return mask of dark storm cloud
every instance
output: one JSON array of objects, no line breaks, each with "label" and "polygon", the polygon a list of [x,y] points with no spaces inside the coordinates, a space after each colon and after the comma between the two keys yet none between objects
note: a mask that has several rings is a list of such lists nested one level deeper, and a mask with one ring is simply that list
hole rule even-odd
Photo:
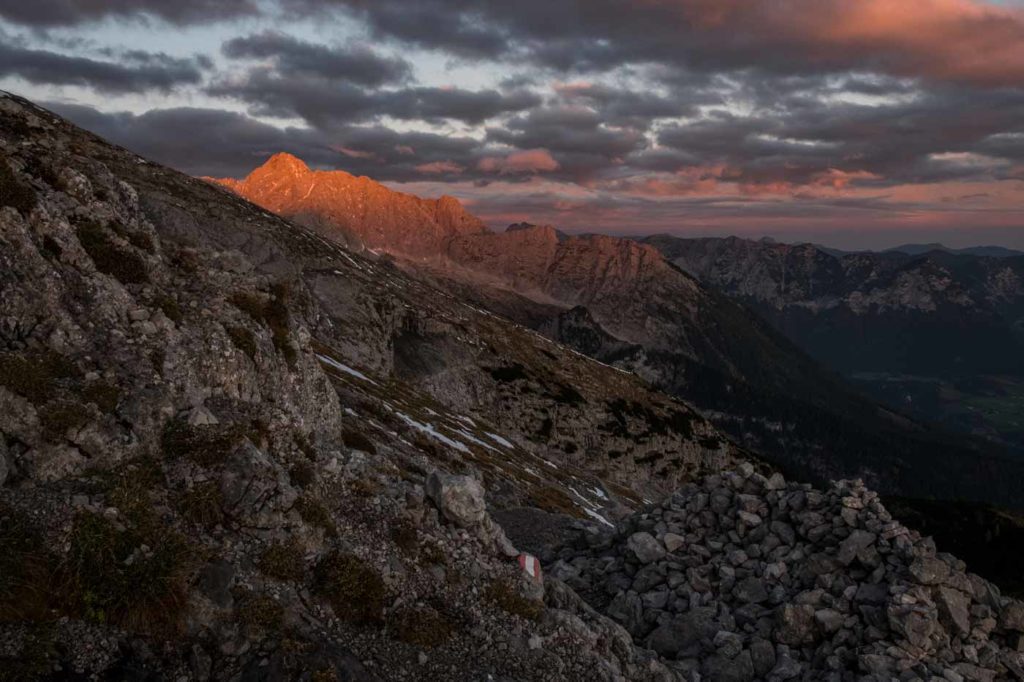
[{"label": "dark storm cloud", "polygon": [[202,79],[202,70],[210,66],[209,62],[201,58],[183,59],[157,54],[134,51],[113,55],[111,61],[102,61],[80,56],[71,56],[40,49],[29,49],[0,34],[4,41],[0,45],[0,76],[17,76],[33,84],[86,86],[105,93],[143,92],[149,90],[169,91],[177,86],[199,84]]},{"label": "dark storm cloud", "polygon": [[258,3],[253,0],[0,0],[0,17],[13,23],[38,27],[70,26],[110,18],[126,19],[152,17],[181,25],[254,15],[259,13]]},{"label": "dark storm cloud", "polygon": [[411,65],[403,59],[384,57],[365,47],[331,47],[305,42],[279,32],[269,31],[231,39],[224,44],[222,50],[225,55],[232,58],[275,59],[278,71],[292,75],[310,76],[342,80],[365,86],[378,86],[405,80],[411,76]]},{"label": "dark storm cloud", "polygon": [[459,88],[411,87],[389,90],[364,89],[348,83],[318,77],[284,73],[258,67],[237,79],[219,81],[206,89],[211,95],[239,99],[251,105],[253,114],[280,117],[300,117],[315,126],[325,128],[387,116],[398,119],[437,122],[447,119],[476,123],[504,114],[525,110],[540,104],[540,97],[525,91],[502,92],[495,90],[472,91]]},{"label": "dark storm cloud", "polygon": [[622,0],[435,0],[291,0],[286,6],[316,12],[343,7],[381,35],[416,45],[474,57],[520,56],[559,69],[601,69],[628,63],[662,63],[707,72],[742,70],[753,67],[766,72],[790,74],[868,70],[900,76],[921,77],[989,86],[1020,85],[1024,80],[1024,19],[1019,11],[963,0],[794,0],[784,3],[750,2],[746,0],[649,0],[639,3]]},{"label": "dark storm cloud", "polygon": [[154,110],[142,115],[127,113],[103,113],[91,107],[49,102],[48,108],[89,130],[145,157],[194,175],[242,177],[277,151],[290,152],[312,164],[337,164],[340,156],[321,133],[304,129],[282,129],[259,122],[241,114],[215,109],[181,108]]}]

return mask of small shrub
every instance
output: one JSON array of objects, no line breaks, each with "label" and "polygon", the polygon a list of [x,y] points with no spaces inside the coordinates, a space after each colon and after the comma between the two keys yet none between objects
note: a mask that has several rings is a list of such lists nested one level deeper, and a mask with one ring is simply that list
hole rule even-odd
[{"label": "small shrub", "polygon": [[372,624],[380,622],[386,595],[386,587],[380,575],[367,563],[355,556],[335,552],[325,557],[318,563],[315,573],[315,585],[318,594],[330,604],[337,617],[356,624]]},{"label": "small shrub", "polygon": [[0,206],[9,206],[14,208],[22,214],[27,216],[37,204],[37,198],[35,190],[18,180],[8,164],[4,156],[0,154]]},{"label": "small shrub", "polygon": [[186,458],[201,466],[209,467],[224,462],[247,435],[244,429],[236,425],[189,425],[184,419],[174,419],[165,426],[161,440],[163,451],[168,458]]},{"label": "small shrub", "polygon": [[310,524],[322,528],[328,537],[337,537],[337,527],[325,505],[320,501],[314,498],[307,496],[301,496],[296,503],[296,508],[303,520]]},{"label": "small shrub", "polygon": [[362,433],[351,429],[344,429],[342,434],[344,443],[347,447],[365,452],[371,454],[377,454],[376,448],[372,441]]},{"label": "small shrub", "polygon": [[123,284],[134,284],[145,283],[149,281],[148,269],[144,260],[132,251],[120,247],[114,243],[104,229],[98,223],[89,222],[80,226],[76,232],[79,241],[100,272],[114,277]]},{"label": "small shrub", "polygon": [[272,597],[264,594],[251,594],[243,598],[238,610],[239,620],[244,624],[262,629],[277,630],[283,625],[284,610],[281,604]]},{"label": "small shrub", "polygon": [[228,326],[227,332],[232,342],[237,348],[245,353],[250,359],[255,360],[257,352],[257,345],[255,335],[247,328],[240,326]]},{"label": "small shrub", "polygon": [[163,312],[166,317],[176,324],[180,324],[184,317],[183,311],[175,298],[168,294],[160,293],[154,299],[154,304]]},{"label": "small shrub", "polygon": [[290,468],[289,473],[289,477],[292,483],[302,488],[306,488],[314,484],[316,480],[316,473],[314,468],[310,462],[306,461],[300,461]]},{"label": "small shrub", "polygon": [[206,528],[213,528],[224,523],[225,518],[223,494],[218,484],[213,481],[207,481],[196,485],[182,496],[179,507],[184,517],[193,523]]},{"label": "small shrub", "polygon": [[504,580],[495,580],[485,589],[484,596],[505,611],[511,614],[520,616],[529,620],[538,621],[544,606],[539,602],[528,599],[522,595],[510,581]]},{"label": "small shrub", "polygon": [[399,641],[425,648],[433,647],[446,643],[451,637],[455,628],[452,620],[432,607],[423,607],[402,609],[394,613],[389,619],[389,627]]},{"label": "small shrub", "polygon": [[265,550],[259,561],[259,567],[262,572],[272,578],[283,581],[299,581],[305,576],[305,566],[302,549],[296,540],[292,539],[286,542],[279,542],[273,544]]},{"label": "small shrub", "polygon": [[54,562],[52,556],[43,549],[47,546],[41,533],[21,512],[0,504],[0,591],[0,622],[39,621],[47,616],[52,588],[53,568]]},{"label": "small shrub", "polygon": [[75,519],[71,536],[69,552],[62,568],[68,606],[86,620],[117,625],[132,632],[151,633],[166,633],[178,630],[187,598],[187,586],[193,560],[193,551],[185,539],[159,522],[152,514],[144,524],[129,523],[128,529],[121,530],[99,515],[84,512]]},{"label": "small shrub", "polygon": [[126,239],[131,245],[148,253],[153,254],[155,251],[155,245],[153,239],[148,233],[140,231],[129,231],[126,237]]},{"label": "small shrub", "polygon": [[59,400],[48,404],[39,410],[39,418],[43,433],[50,441],[58,441],[64,438],[69,430],[77,430],[89,422],[92,415],[88,408],[77,402],[66,400]]}]

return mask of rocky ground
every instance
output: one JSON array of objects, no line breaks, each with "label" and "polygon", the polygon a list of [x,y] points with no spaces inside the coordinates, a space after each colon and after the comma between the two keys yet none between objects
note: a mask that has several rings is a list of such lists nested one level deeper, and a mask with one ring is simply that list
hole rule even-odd
[{"label": "rocky ground", "polygon": [[[765,477],[692,408],[650,390],[637,377],[595,362],[325,240],[217,189],[116,149],[23,100],[2,96],[0,111],[0,680],[47,679],[420,680],[658,680],[806,676],[837,670],[847,677],[889,669],[909,679],[933,667],[951,680],[1013,675],[1021,608],[888,519],[870,493],[858,488],[824,494]],[[515,559],[522,548],[548,559],[552,574],[541,582],[523,573]]]},{"label": "rocky ground", "polygon": [[623,625],[637,642],[657,652],[683,679],[738,680],[967,680],[1024,679],[1024,603],[1002,597],[996,587],[966,570],[964,563],[894,520],[875,495],[858,482],[838,482],[824,492],[787,482],[778,473],[767,478],[746,467],[684,487],[662,503],[628,519],[613,532],[592,532],[562,551],[548,574],[563,580],[591,603]]}]

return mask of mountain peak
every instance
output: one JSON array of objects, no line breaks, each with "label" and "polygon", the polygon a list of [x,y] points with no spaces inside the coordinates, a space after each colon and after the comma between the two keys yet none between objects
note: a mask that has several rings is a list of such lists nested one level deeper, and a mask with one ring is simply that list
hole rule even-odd
[{"label": "mountain peak", "polygon": [[253,171],[253,174],[264,174],[300,176],[310,173],[311,171],[307,164],[296,156],[286,152],[279,152],[270,157],[263,165]]}]

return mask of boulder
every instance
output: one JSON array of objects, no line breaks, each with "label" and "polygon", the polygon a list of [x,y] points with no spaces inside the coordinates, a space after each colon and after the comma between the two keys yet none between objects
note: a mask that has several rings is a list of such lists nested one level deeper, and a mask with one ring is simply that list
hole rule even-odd
[{"label": "boulder", "polygon": [[627,546],[641,563],[648,564],[661,559],[665,556],[665,547],[655,539],[650,533],[644,532],[638,532],[631,535],[627,541]]},{"label": "boulder", "polygon": [[433,471],[427,479],[425,489],[427,495],[441,512],[445,519],[463,528],[472,527],[482,522],[486,514],[486,507],[483,487],[479,481],[469,476],[453,475]]},{"label": "boulder", "polygon": [[776,611],[775,638],[777,642],[791,646],[799,646],[814,641],[817,633],[817,627],[815,621],[815,610],[813,606],[805,605],[784,604]]}]

